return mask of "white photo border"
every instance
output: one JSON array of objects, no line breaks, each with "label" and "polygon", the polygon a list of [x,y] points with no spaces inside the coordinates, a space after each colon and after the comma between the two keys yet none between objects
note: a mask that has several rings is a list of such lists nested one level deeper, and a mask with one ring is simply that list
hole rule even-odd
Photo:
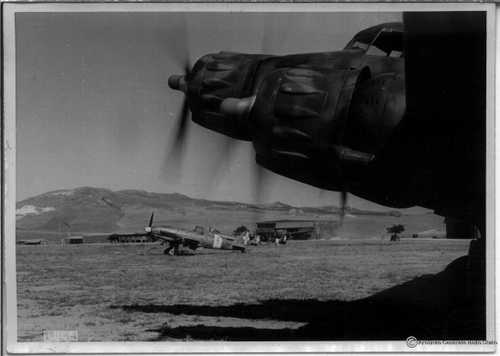
[{"label": "white photo border", "polygon": [[496,350],[496,345],[459,345],[455,344],[421,345],[415,349],[409,348],[405,341],[362,341],[302,342],[139,342],[74,342],[62,343],[18,342],[17,337],[16,258],[15,249],[16,158],[15,37],[14,16],[19,12],[225,12],[391,12],[414,11],[485,11],[487,15],[487,134],[487,193],[486,197],[487,211],[487,246],[486,250],[487,268],[487,340],[496,341],[495,286],[498,275],[495,271],[495,217],[500,218],[495,211],[495,144],[495,89],[500,90],[499,80],[495,81],[495,64],[500,65],[499,59],[495,55],[500,49],[494,38],[497,33],[495,4],[478,3],[321,3],[317,2],[299,3],[231,3],[225,2],[207,3],[19,3],[3,3],[3,86],[4,90],[3,133],[3,202],[4,210],[2,216],[3,251],[3,287],[2,291],[3,339],[7,353],[24,354],[172,354],[187,353],[192,354],[267,353],[394,352],[492,352]]}]

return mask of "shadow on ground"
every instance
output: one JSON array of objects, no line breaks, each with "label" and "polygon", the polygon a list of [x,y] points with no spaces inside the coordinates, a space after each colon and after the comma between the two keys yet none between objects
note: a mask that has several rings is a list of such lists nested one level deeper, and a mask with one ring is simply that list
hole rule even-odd
[{"label": "shadow on ground", "polygon": [[271,319],[285,321],[307,322],[307,324],[297,329],[262,329],[250,327],[218,327],[201,325],[172,327],[165,324],[158,329],[150,330],[160,333],[154,341],[172,338],[184,339],[245,341],[266,340],[403,340],[410,336],[414,336],[418,339],[449,340],[463,339],[476,340],[485,338],[485,304],[481,286],[473,293],[466,287],[467,265],[467,257],[461,257],[448,265],[445,270],[434,275],[425,275],[383,291],[363,299],[352,301],[330,301],[282,299],[265,300],[257,304],[237,304],[226,306],[170,305],[143,305],[111,306],[132,312],[161,313],[254,319]]}]

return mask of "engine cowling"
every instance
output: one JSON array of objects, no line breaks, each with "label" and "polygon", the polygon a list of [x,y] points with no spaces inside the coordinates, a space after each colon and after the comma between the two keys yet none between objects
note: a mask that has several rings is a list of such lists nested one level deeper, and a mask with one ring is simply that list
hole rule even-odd
[{"label": "engine cowling", "polygon": [[360,171],[367,169],[391,132],[403,117],[405,109],[404,96],[404,77],[391,73],[372,77],[368,68],[359,69],[334,69],[300,66],[300,67],[277,70],[267,76],[260,85],[247,120],[251,122],[253,142],[257,155],[257,161],[265,167],[275,172],[322,188],[333,189],[343,189],[343,183],[348,179],[351,185],[356,184],[360,177]]},{"label": "engine cowling", "polygon": [[[359,52],[341,51],[337,52],[280,56],[256,55],[225,52],[207,55],[199,59],[188,76],[171,78],[171,87],[184,91],[195,122],[207,128],[237,139],[252,141],[256,152],[256,159],[259,164],[274,172],[324,189],[337,190],[346,190],[363,195],[366,188],[371,191],[370,170],[377,164],[377,156],[405,114],[406,107],[404,74],[399,70],[402,66],[385,66],[394,72],[376,73],[377,67],[363,66],[363,58]],[[380,199],[375,196],[370,196],[372,200]]]},{"label": "engine cowling", "polygon": [[220,107],[222,101],[227,98],[244,98],[253,94],[255,73],[261,60],[270,56],[224,52],[206,55],[199,59],[187,77],[187,93],[188,103],[192,113],[192,120],[202,126],[237,139],[250,140],[249,129],[245,121],[229,113],[221,112]]}]

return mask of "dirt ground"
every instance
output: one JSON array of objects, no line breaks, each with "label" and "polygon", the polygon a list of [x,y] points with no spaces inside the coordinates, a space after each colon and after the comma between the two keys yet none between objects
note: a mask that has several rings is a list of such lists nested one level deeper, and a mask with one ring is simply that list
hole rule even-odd
[{"label": "dirt ground", "polygon": [[[193,255],[173,257],[163,255],[160,249],[148,250],[155,245],[129,244],[17,246],[18,341],[42,341],[44,330],[78,330],[79,341],[137,341],[179,339],[196,339],[196,335],[178,331],[195,326],[202,326],[211,332],[214,326],[223,334],[212,337],[225,339],[224,328],[238,328],[243,334],[253,330],[295,330],[305,325],[308,306],[335,301],[354,301],[368,297],[421,276],[441,272],[450,262],[467,253],[469,240],[405,239],[398,242],[371,240],[338,240],[292,241],[283,246],[266,245],[250,248],[247,253],[207,250],[198,250]],[[275,317],[280,305],[290,304],[297,317]],[[268,306],[268,314],[261,312],[264,305]],[[311,301],[307,305],[300,301]]]}]

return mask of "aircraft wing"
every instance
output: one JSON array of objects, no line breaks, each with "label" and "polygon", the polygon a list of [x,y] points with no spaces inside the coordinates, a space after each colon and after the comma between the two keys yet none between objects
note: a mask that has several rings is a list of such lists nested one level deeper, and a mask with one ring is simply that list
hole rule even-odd
[{"label": "aircraft wing", "polygon": [[160,240],[166,242],[181,242],[185,244],[192,245],[197,245],[204,241],[204,236],[196,233],[180,229],[168,227],[161,227],[159,228],[153,228],[150,234],[155,239]]},{"label": "aircraft wing", "polygon": [[167,236],[155,233],[153,233],[149,235],[152,236],[153,239],[158,240],[164,241],[167,242],[171,242],[176,241],[183,238],[179,237],[169,236]]}]

